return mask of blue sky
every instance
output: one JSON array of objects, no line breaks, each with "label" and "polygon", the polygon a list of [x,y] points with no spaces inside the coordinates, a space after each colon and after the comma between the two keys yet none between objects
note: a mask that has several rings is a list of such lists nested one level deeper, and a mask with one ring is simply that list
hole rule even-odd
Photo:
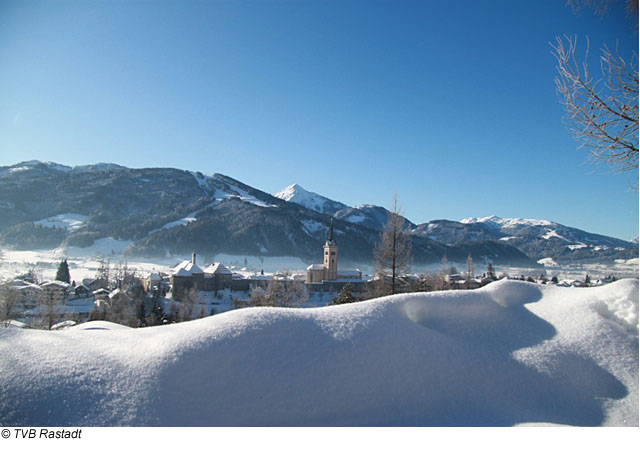
[{"label": "blue sky", "polygon": [[638,192],[629,190],[630,176],[614,174],[589,164],[562,122],[563,111],[554,90],[555,62],[549,45],[559,34],[577,35],[582,49],[589,34],[593,53],[605,43],[613,48],[618,40],[621,55],[628,56],[638,43],[637,24],[618,7],[602,18],[585,9],[577,15],[563,1],[392,1],[115,2],[0,1],[0,166],[36,158],[71,165],[110,161],[131,167],[174,167],[228,175],[272,194],[294,181],[312,191],[352,205],[368,203],[389,206],[396,191],[408,218],[415,222],[492,215],[548,219],[598,233],[629,239],[638,236]]}]

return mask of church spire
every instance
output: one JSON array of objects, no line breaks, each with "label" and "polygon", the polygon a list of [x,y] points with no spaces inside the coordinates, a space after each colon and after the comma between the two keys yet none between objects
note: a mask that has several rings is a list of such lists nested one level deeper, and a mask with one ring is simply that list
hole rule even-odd
[{"label": "church spire", "polygon": [[334,240],[333,237],[333,218],[331,218],[331,219],[328,236],[327,241],[331,242]]}]

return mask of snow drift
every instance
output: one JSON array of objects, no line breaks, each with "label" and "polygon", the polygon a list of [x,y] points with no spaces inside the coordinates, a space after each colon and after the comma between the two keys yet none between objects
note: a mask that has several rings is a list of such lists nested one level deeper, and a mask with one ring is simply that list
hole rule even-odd
[{"label": "snow drift", "polygon": [[399,295],[360,303],[314,309],[255,308],[235,311],[187,323],[143,329],[126,329],[103,322],[56,332],[13,329],[0,329],[0,424],[30,426],[128,425],[143,426],[283,426],[503,426],[534,422],[585,426],[612,425],[638,426],[638,280],[624,280],[599,288],[571,289],[504,280],[478,290]]}]

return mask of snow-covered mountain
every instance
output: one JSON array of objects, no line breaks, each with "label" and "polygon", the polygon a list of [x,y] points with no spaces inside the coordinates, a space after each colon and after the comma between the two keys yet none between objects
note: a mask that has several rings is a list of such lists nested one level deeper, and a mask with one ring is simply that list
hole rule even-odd
[{"label": "snow-covered mountain", "polygon": [[461,224],[483,228],[487,233],[502,241],[506,242],[519,248],[536,260],[547,257],[566,261],[586,259],[598,260],[638,258],[638,252],[637,244],[619,239],[588,232],[547,220],[540,219],[502,218],[494,215],[481,218],[467,218],[461,220]]},{"label": "snow-covered mountain", "polygon": [[[47,249],[59,247],[89,247],[101,238],[130,242],[127,254],[147,257],[189,254],[194,251],[211,257],[219,253],[250,255],[293,256],[309,262],[316,261],[330,222],[333,217],[341,249],[341,260],[370,264],[374,247],[386,222],[388,211],[380,206],[368,205],[352,207],[292,185],[274,196],[222,174],[206,175],[202,173],[170,168],[131,169],[113,164],[68,167],[48,162],[28,161],[0,169],[0,240],[3,246],[18,249]],[[637,244],[589,233],[548,221],[490,217],[461,221],[436,220],[417,225],[406,220],[406,227],[411,230],[415,264],[437,263],[445,253],[450,261],[465,262],[469,253],[478,264],[490,263],[528,266],[543,258],[552,258],[557,262],[602,262],[639,257]]]},{"label": "snow-covered mountain", "polygon": [[[103,239],[115,239],[119,242],[127,242],[126,255],[149,257],[189,254],[194,251],[212,257],[219,253],[279,257],[295,257],[308,262],[317,261],[334,211],[348,208],[344,204],[321,199],[309,193],[306,197],[308,207],[293,201],[285,201],[222,174],[206,175],[202,173],[168,168],[133,169],[107,164],[71,168],[50,163],[29,162],[0,168],[0,240],[3,246],[15,249],[52,249],[60,246],[86,248]],[[414,235],[414,261],[418,264],[437,263],[445,252],[451,261],[464,262],[470,252],[476,260],[527,266],[536,264],[513,246],[497,242],[490,245],[446,245]],[[340,242],[341,260],[346,263],[371,264],[374,247],[379,239],[379,223],[385,215],[383,210],[373,225],[335,218],[334,228]],[[303,190],[292,187],[290,199],[295,199]]]},{"label": "snow-covered mountain", "polygon": [[347,205],[330,199],[315,193],[306,190],[298,184],[293,184],[286,187],[274,195],[277,198],[298,204],[316,212],[328,214],[333,214],[339,210],[347,208]]},{"label": "snow-covered mountain", "polygon": [[547,220],[533,219],[509,218],[501,218],[495,215],[480,218],[469,217],[459,221],[466,224],[473,223],[482,223],[488,226],[499,228],[514,228],[532,226],[551,226],[555,224]]},{"label": "snow-covered mountain", "polygon": [[[536,261],[546,258],[551,258],[556,261],[567,262],[595,261],[604,262],[620,259],[638,258],[637,242],[629,242],[619,239],[591,233],[543,219],[503,218],[493,215],[481,218],[469,217],[458,222],[449,220],[435,220],[416,225],[405,218],[405,226],[410,229],[413,236],[426,238],[439,243],[456,246],[491,242],[507,244],[518,249]],[[380,232],[384,229],[388,213],[385,208],[374,205],[366,205],[350,207],[317,194],[302,190],[298,185],[291,185],[276,195],[280,198],[305,205],[334,205],[333,208],[316,208],[331,214],[336,218]],[[345,207],[336,210],[338,204]]]}]

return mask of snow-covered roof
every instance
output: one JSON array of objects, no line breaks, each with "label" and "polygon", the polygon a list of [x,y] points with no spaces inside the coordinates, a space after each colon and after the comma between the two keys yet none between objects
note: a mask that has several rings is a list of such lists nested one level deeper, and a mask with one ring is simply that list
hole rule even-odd
[{"label": "snow-covered roof", "polygon": [[249,279],[254,280],[269,280],[273,279],[273,277],[272,275],[268,275],[254,274],[249,277]]},{"label": "snow-covered roof", "polygon": [[59,330],[67,328],[76,325],[76,322],[71,320],[65,320],[67,321],[63,321],[56,324],[51,327],[51,330]]},{"label": "snow-covered roof", "polygon": [[338,276],[348,277],[352,277],[356,278],[361,276],[361,271],[358,269],[340,269],[336,272]]},{"label": "snow-covered roof", "polygon": [[119,295],[123,295],[124,293],[120,290],[122,289],[117,288],[109,294],[109,298],[113,299],[114,298]]},{"label": "snow-covered roof", "polygon": [[213,263],[205,269],[205,272],[217,275],[232,275],[232,272],[225,266],[221,263]]},{"label": "snow-covered roof", "polygon": [[43,289],[39,286],[34,284],[25,284],[27,285],[17,286],[16,286],[12,288],[18,291],[31,290],[41,290]]},{"label": "snow-covered roof", "polygon": [[96,295],[109,295],[110,293],[110,291],[106,289],[102,288],[100,288],[98,289],[93,291],[93,294]]},{"label": "snow-covered roof", "polygon": [[3,327],[12,328],[24,328],[28,325],[27,324],[21,321],[11,319],[3,322],[2,321],[2,325]]},{"label": "snow-covered roof", "polygon": [[42,284],[41,287],[45,288],[46,287],[56,286],[62,288],[67,289],[71,286],[67,283],[62,281],[56,280],[52,281],[50,281]]},{"label": "snow-covered roof", "polygon": [[309,266],[308,265],[307,270],[324,270],[324,265],[322,264],[313,264]]},{"label": "snow-covered roof", "polygon": [[181,263],[174,269],[173,274],[175,276],[190,276],[194,274],[202,274],[205,272],[196,264],[189,260],[188,260]]}]

